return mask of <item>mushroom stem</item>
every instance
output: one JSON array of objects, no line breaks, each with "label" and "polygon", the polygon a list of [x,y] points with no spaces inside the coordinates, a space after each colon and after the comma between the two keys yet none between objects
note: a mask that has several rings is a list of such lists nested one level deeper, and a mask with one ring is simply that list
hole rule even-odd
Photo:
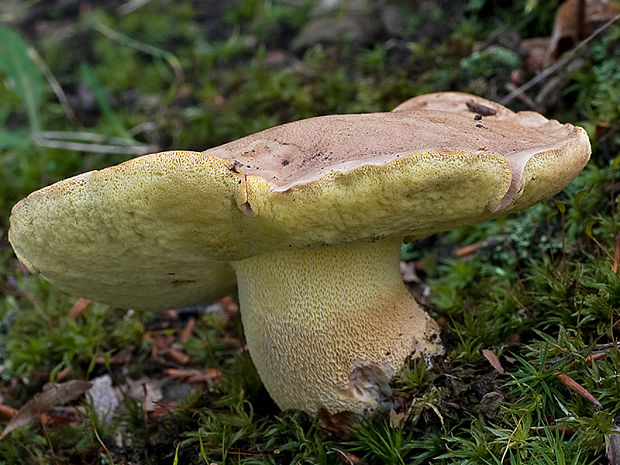
[{"label": "mushroom stem", "polygon": [[280,408],[302,409],[314,415],[322,407],[333,413],[344,411],[360,413],[389,405],[389,380],[400,371],[408,357],[436,354],[440,349],[437,324],[417,304],[403,283],[399,270],[399,255],[402,238],[390,238],[367,243],[310,249],[281,249],[233,263],[237,275],[242,317],[249,351],[264,385]]}]

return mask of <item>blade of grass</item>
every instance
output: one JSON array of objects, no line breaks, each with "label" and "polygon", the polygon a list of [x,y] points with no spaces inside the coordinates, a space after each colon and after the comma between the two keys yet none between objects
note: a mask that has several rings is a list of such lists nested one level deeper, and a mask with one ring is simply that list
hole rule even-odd
[{"label": "blade of grass", "polygon": [[0,69],[4,70],[12,82],[15,90],[19,95],[27,114],[31,131],[37,131],[41,129],[40,111],[42,88],[43,75],[31,59],[28,45],[17,32],[7,27],[0,27]]}]

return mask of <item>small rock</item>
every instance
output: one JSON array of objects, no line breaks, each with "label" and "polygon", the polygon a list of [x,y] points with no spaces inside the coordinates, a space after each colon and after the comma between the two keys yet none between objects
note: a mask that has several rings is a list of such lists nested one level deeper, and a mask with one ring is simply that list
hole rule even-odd
[{"label": "small rock", "polygon": [[497,413],[500,407],[504,400],[504,396],[498,392],[494,391],[485,394],[478,405],[479,410],[488,418],[493,418]]},{"label": "small rock", "polygon": [[317,3],[310,14],[310,18],[291,43],[291,50],[298,52],[319,43],[334,44],[344,42],[354,42],[360,44],[368,44],[380,30],[382,26],[380,18],[381,13],[382,1],[358,0],[324,0]]},{"label": "small rock", "polygon": [[112,386],[113,382],[110,376],[106,374],[91,380],[92,386],[86,393],[86,397],[91,403],[98,419],[104,424],[108,424],[111,420],[119,404],[119,399],[116,389]]}]

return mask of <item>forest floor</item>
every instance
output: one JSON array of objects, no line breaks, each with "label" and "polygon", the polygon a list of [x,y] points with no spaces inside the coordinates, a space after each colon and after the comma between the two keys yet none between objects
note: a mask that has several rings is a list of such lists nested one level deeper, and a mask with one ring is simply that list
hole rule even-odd
[{"label": "forest floor", "polygon": [[[559,1],[517,0],[339,1],[270,0],[8,1],[0,5],[0,380],[0,429],[8,428],[0,443],[0,464],[208,464],[212,463],[405,464],[620,464],[620,278],[620,226],[617,195],[620,190],[620,23],[608,24],[586,43],[585,38],[619,11],[610,2],[602,18],[573,10],[560,28],[567,37],[551,40]],[[594,149],[588,166],[564,192],[544,203],[505,218],[440,234],[402,247],[403,268],[414,296],[440,324],[446,353],[430,366],[414,359],[393,383],[394,411],[351,424],[336,417],[314,419],[299,411],[280,411],[263,388],[245,346],[236,295],[206,305],[149,314],[120,309],[65,294],[18,264],[7,239],[11,205],[35,189],[77,173],[119,163],[140,154],[171,149],[202,150],[282,123],[319,115],[387,111],[412,96],[443,90],[465,91],[498,101],[538,74],[540,80],[505,104],[515,111],[530,110],[586,128]],[[44,398],[44,384],[61,386],[63,402]]]}]

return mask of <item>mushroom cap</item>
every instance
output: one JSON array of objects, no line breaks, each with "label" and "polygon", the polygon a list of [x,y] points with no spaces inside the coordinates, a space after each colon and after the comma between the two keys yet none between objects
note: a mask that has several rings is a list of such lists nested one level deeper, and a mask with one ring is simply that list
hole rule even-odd
[{"label": "mushroom cap", "polygon": [[415,239],[462,225],[475,223],[540,202],[562,190],[585,166],[591,150],[584,129],[550,120],[531,112],[516,113],[478,97],[497,112],[478,120],[465,104],[434,108],[443,98],[430,96],[410,100],[391,113],[322,116],[281,125],[200,153],[175,151],[146,155],[107,169],[85,173],[36,191],[13,207],[9,238],[20,261],[67,292],[126,307],[156,309],[200,302],[227,294],[236,283],[230,262],[285,247],[304,248],[346,244],[397,236]]}]

